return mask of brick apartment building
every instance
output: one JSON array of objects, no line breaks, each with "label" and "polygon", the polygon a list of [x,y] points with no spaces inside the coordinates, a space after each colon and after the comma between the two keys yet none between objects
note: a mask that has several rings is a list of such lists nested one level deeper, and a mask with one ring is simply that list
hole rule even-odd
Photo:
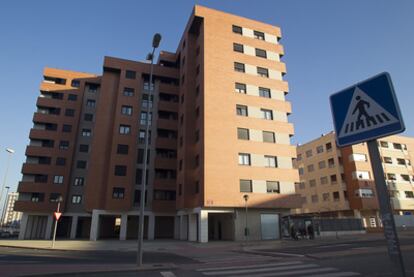
[{"label": "brick apartment building", "polygon": [[[23,178],[18,187],[19,199],[14,206],[23,213],[20,239],[50,238],[57,201],[61,196],[63,216],[58,225],[58,236],[69,238],[89,238],[93,240],[105,238],[129,239],[137,237],[139,206],[141,189],[146,119],[150,121],[148,172],[144,232],[147,239],[168,238],[203,242],[220,239],[243,240],[246,217],[244,194],[249,195],[248,204],[249,239],[274,239],[280,237],[279,218],[300,205],[300,197],[295,192],[295,182],[299,182],[299,177],[291,162],[297,152],[289,141],[294,132],[293,125],[287,121],[292,107],[286,100],[288,85],[282,78],[286,71],[285,64],[280,61],[284,48],[278,43],[282,33],[278,27],[199,6],[195,6],[175,53],[161,51],[154,69],[154,84],[149,83],[150,64],[105,56],[102,75],[98,75],[46,68],[29,137],[30,143],[26,151],[27,159],[22,168]],[[145,112],[148,106],[153,107],[152,115]],[[153,85],[153,97],[148,94]]]},{"label": "brick apartment building", "polygon": [[[362,218],[364,226],[368,228],[376,228],[381,226],[375,186],[367,145],[363,143],[347,147],[337,148],[333,131],[316,139],[297,147],[297,159],[294,166],[299,169],[300,183],[296,184],[296,191],[303,197],[304,201],[301,209],[297,209],[295,213],[304,214],[312,214],[324,217],[351,217]],[[414,214],[414,170],[413,166],[414,156],[414,138],[395,135],[379,139],[378,144],[387,181],[391,203],[394,213],[398,215]]]}]

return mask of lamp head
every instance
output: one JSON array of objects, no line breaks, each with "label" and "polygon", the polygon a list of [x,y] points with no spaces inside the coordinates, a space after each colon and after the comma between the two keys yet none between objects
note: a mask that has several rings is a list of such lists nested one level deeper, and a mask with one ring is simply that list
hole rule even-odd
[{"label": "lamp head", "polygon": [[161,35],[158,33],[156,33],[153,38],[152,45],[154,48],[158,48],[159,45],[161,40]]},{"label": "lamp head", "polygon": [[245,194],[246,195],[243,195],[244,200],[247,202],[249,198],[249,195]]},{"label": "lamp head", "polygon": [[15,153],[15,150],[14,150],[10,148],[6,148],[6,150],[7,152],[12,154]]}]

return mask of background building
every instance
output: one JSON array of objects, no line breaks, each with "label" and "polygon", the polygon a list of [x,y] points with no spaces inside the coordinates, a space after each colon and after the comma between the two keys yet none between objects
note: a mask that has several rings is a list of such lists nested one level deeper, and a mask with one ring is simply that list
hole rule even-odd
[{"label": "background building", "polygon": [[[249,239],[276,239],[280,237],[279,228],[279,216],[288,214],[291,208],[300,207],[300,198],[295,193],[294,183],[300,180],[291,162],[296,155],[295,147],[289,143],[294,132],[292,124],[287,121],[292,108],[285,98],[289,87],[282,77],[287,70],[280,60],[284,48],[278,43],[282,33],[277,27],[196,5],[175,53],[162,51],[154,68],[154,84],[149,83],[150,64],[105,56],[102,76],[47,68],[40,88],[41,94],[37,102],[38,111],[34,115],[34,125],[30,133],[30,144],[26,150],[27,159],[22,169],[23,177],[18,189],[21,193],[15,207],[23,213],[21,239],[49,238],[53,221],[52,212],[56,209],[58,197],[63,197],[62,205],[63,215],[58,227],[58,236],[72,238],[136,238],[137,233],[143,162],[148,162],[149,175],[146,198],[145,238],[169,238],[205,242],[211,239],[244,239],[245,222],[249,222]],[[149,159],[144,161],[145,123],[147,119],[151,120]],[[153,114],[146,113],[147,106],[153,107]],[[154,90],[154,98],[148,94],[152,86]],[[245,210],[246,204],[248,208],[248,219]],[[244,196],[249,195],[247,203]]]},{"label": "background building", "polygon": [[[297,147],[296,167],[299,169],[300,181],[296,186],[296,191],[303,196],[304,202],[301,209],[297,209],[295,213],[304,214],[314,214],[324,217],[353,217],[362,218],[365,227],[375,228],[380,226],[379,208],[376,196],[376,192],[367,145],[364,143],[341,148],[336,148],[335,133],[332,132]],[[387,181],[392,207],[395,215],[414,214],[414,172],[412,162],[414,158],[414,138],[399,136],[391,136],[377,140]]]},{"label": "background building", "polygon": [[14,192],[9,192],[5,201],[5,205],[2,216],[2,226],[7,227],[19,227],[21,218],[22,217],[22,213],[14,210],[15,201],[16,201],[18,197],[18,193]]}]

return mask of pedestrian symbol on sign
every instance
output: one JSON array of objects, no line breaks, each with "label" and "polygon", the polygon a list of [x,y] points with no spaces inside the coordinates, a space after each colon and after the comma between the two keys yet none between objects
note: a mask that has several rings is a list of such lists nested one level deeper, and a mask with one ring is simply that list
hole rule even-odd
[{"label": "pedestrian symbol on sign", "polygon": [[377,103],[363,91],[358,87],[356,87],[353,94],[352,100],[350,104],[344,123],[340,132],[340,136],[343,137],[352,135],[371,130],[379,127],[388,125],[399,121],[386,110]]}]

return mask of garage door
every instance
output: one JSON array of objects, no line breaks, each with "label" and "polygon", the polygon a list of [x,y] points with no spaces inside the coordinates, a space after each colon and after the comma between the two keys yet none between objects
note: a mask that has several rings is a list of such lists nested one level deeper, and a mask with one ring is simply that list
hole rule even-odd
[{"label": "garage door", "polygon": [[269,240],[278,239],[280,238],[279,225],[279,215],[277,214],[261,214],[261,234],[262,240]]}]

